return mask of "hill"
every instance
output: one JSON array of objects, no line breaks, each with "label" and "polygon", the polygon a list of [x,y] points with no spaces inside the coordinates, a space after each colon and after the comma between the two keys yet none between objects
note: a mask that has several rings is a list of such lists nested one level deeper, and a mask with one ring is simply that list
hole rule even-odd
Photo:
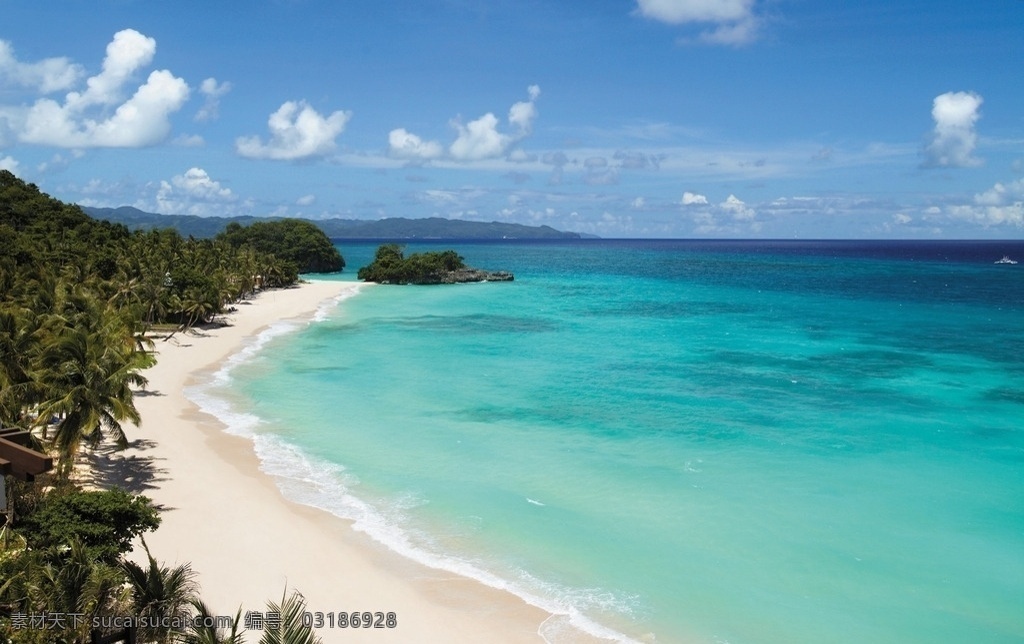
[{"label": "hill", "polygon": [[[433,217],[424,219],[388,218],[379,220],[331,219],[310,220],[332,239],[374,239],[397,240],[428,239],[581,239],[580,233],[558,231],[548,226],[531,226],[499,222],[474,222]],[[95,218],[123,224],[131,230],[144,230],[164,228],[173,228],[186,237],[211,238],[224,231],[232,221],[247,226],[257,221],[269,221],[277,218],[248,216],[227,218],[184,215],[161,215],[127,207],[105,208],[83,207],[84,212]]]}]

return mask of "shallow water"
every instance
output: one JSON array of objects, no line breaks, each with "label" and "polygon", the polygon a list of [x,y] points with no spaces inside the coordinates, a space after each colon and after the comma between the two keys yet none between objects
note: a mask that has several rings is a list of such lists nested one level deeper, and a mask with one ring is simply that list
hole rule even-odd
[{"label": "shallow water", "polygon": [[[1020,642],[1024,634],[1024,268],[992,265],[1001,255],[1024,256],[1023,243],[596,242],[454,245],[472,266],[514,271],[515,283],[366,289],[310,325],[280,326],[218,375],[218,397],[201,400],[238,432],[253,436],[264,463],[292,499],[334,511],[403,554],[510,589],[592,633],[658,641],[779,642]],[[373,245],[341,245],[351,268],[370,260]],[[551,627],[546,635],[567,640],[566,629]]]}]

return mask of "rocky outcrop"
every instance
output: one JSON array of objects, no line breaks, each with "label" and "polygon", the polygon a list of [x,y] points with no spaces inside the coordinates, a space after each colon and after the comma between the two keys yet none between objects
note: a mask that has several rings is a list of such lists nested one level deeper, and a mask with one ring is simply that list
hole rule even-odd
[{"label": "rocky outcrop", "polygon": [[407,283],[418,284],[448,284],[493,281],[514,281],[514,275],[507,271],[489,271],[471,268],[464,268],[451,271],[438,272],[412,279]]}]

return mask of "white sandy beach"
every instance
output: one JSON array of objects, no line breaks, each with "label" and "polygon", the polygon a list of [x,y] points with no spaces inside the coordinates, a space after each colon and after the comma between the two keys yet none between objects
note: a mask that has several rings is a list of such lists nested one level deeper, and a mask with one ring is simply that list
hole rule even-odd
[{"label": "white sandy beach", "polygon": [[[203,599],[216,614],[233,616],[238,609],[264,611],[268,599],[279,601],[286,585],[306,596],[308,611],[377,611],[397,613],[397,629],[319,629],[323,642],[539,642],[538,627],[551,616],[508,593],[407,560],[352,529],[349,523],[325,512],[286,501],[270,476],[260,471],[251,441],[225,433],[218,420],[201,412],[184,396],[183,389],[236,352],[268,325],[285,318],[310,318],[318,306],[360,285],[328,281],[303,284],[300,288],[268,291],[225,318],[229,325],[175,336],[168,342],[157,341],[158,364],[144,373],[149,380],[148,392],[135,400],[144,422],[124,428],[133,446],[122,452],[95,454],[92,459],[96,475],[153,499],[163,509],[160,529],[144,536],[155,558],[168,564],[190,562],[198,574]],[[258,641],[259,633],[249,633],[248,641]]]}]

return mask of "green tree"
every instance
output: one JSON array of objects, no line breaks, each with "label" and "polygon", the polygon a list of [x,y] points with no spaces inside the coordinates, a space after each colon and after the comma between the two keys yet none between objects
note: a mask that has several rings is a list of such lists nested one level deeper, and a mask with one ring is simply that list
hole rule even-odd
[{"label": "green tree", "polygon": [[305,598],[298,591],[294,591],[288,596],[286,587],[280,604],[270,601],[267,605],[267,612],[280,614],[281,619],[276,628],[265,628],[259,644],[321,644],[322,640],[318,637],[310,626],[303,625],[303,617],[306,611]]},{"label": "green tree", "polygon": [[161,520],[148,497],[134,496],[123,490],[84,491],[72,486],[62,486],[49,491],[36,506],[24,516],[20,517],[18,527],[27,540],[28,547],[39,549],[57,546],[67,546],[75,540],[89,551],[95,560],[112,564],[122,555],[130,550],[132,539],[156,528]]},{"label": "green tree", "polygon": [[58,451],[58,472],[63,478],[69,474],[82,441],[96,447],[108,433],[120,449],[128,445],[121,423],[126,420],[137,424],[142,421],[134,404],[134,387],[143,387],[148,381],[138,372],[155,364],[152,354],[140,350],[126,319],[113,310],[102,305],[86,291],[76,288],[66,299],[60,313],[49,316],[43,324],[45,335],[32,375],[40,394],[39,417],[45,433],[51,419],[58,418],[53,443]]},{"label": "green tree", "polygon": [[312,222],[296,219],[282,219],[273,221],[258,221],[245,228],[236,222],[229,223],[224,232],[217,236],[217,240],[223,240],[235,248],[249,247],[259,252],[276,255],[281,261],[292,264],[298,272],[309,273],[338,272],[346,266],[344,260],[328,237]]},{"label": "green tree", "polygon": [[193,611],[193,619],[190,632],[185,634],[183,640],[185,644],[244,644],[244,639],[238,629],[241,625],[241,608],[237,611],[230,627],[225,629],[214,626],[217,615],[213,613],[205,603],[198,598],[193,598],[191,604]]},{"label": "green tree", "polygon": [[466,268],[462,257],[453,250],[437,252],[414,253],[405,258],[402,247],[396,244],[384,244],[377,248],[373,262],[358,271],[357,276],[360,280],[396,284],[439,282],[442,275]]},{"label": "green tree", "polygon": [[144,641],[170,642],[174,637],[183,637],[186,632],[170,628],[169,620],[181,620],[189,616],[192,603],[196,596],[198,589],[194,573],[188,563],[172,567],[159,564],[143,542],[149,564],[145,568],[131,561],[122,561],[121,566],[127,577],[133,597],[135,614],[146,619],[151,624],[156,624],[141,631],[140,635]]}]

